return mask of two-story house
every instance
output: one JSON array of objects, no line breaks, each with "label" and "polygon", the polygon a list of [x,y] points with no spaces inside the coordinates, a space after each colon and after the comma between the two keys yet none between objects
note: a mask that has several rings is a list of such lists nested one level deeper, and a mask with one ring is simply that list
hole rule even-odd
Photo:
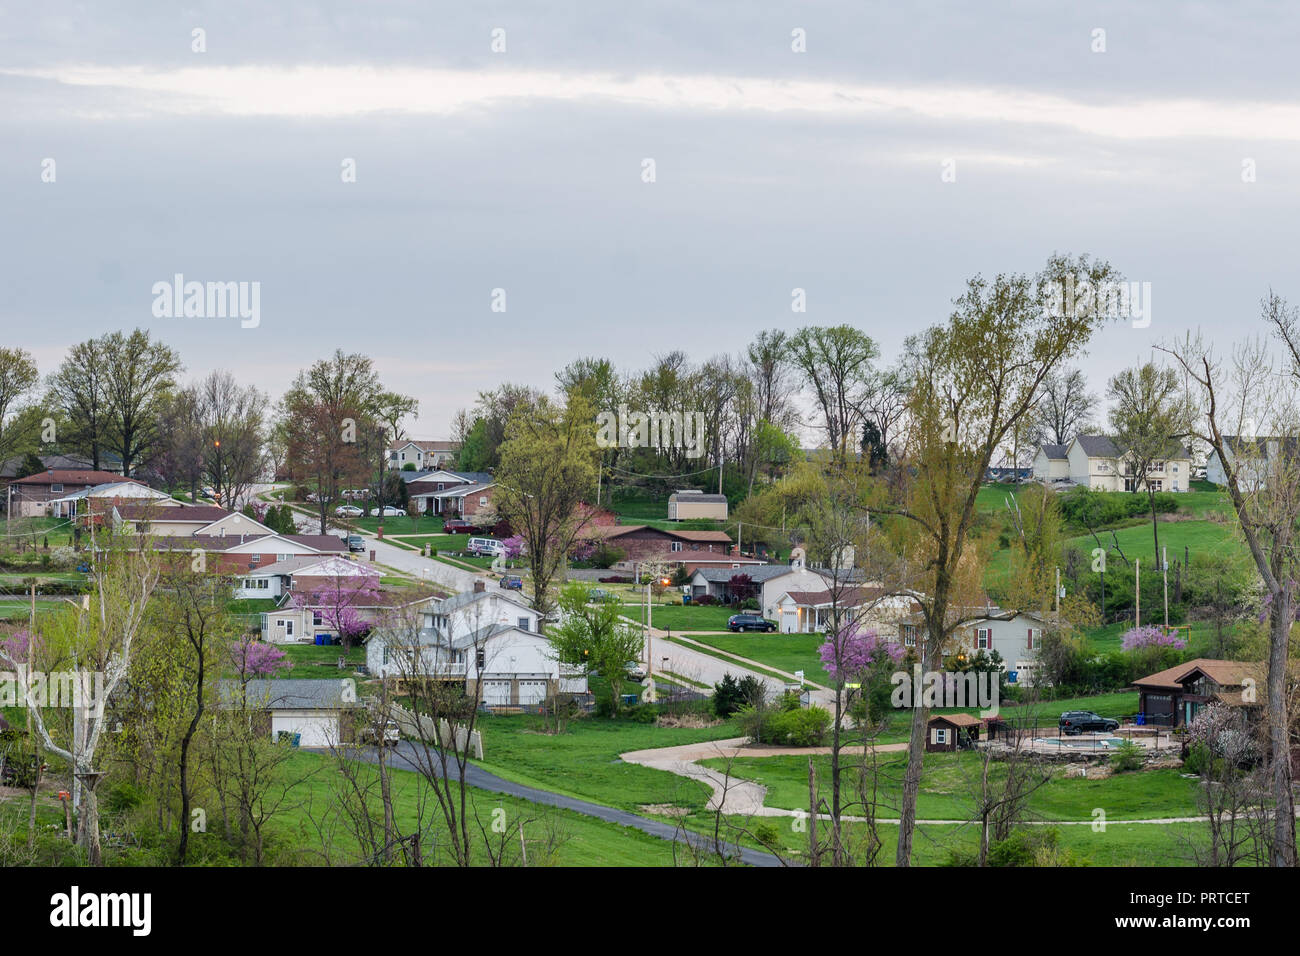
[{"label": "two-story house", "polygon": [[[1280,467],[1286,468],[1297,459],[1297,438],[1253,437],[1226,435],[1224,441],[1228,464],[1236,473],[1242,491],[1257,491],[1267,482],[1268,475]],[[1212,450],[1206,465],[1206,480],[1217,485],[1226,486],[1228,482],[1223,462],[1216,451]]]},{"label": "two-story house", "polygon": [[453,462],[460,447],[460,442],[435,440],[426,441],[418,440],[407,440],[395,444],[388,449],[387,458],[387,467],[391,470],[403,470],[408,463],[414,465],[415,470],[420,471],[443,468]]},{"label": "two-story house", "polygon": [[1189,491],[1192,472],[1191,451],[1182,445],[1171,446],[1166,457],[1151,464],[1145,476],[1137,475],[1131,462],[1111,438],[1101,435],[1077,435],[1070,444],[1067,453],[1069,477],[1073,484],[1100,491],[1131,491],[1151,489],[1155,491],[1184,492]]}]

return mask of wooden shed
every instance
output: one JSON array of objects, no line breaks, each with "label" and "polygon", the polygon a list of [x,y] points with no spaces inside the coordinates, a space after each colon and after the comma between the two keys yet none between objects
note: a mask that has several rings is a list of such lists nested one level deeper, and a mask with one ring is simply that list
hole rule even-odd
[{"label": "wooden shed", "polygon": [[979,718],[968,714],[946,714],[931,716],[927,725],[926,752],[955,751],[959,748],[969,746],[979,739],[982,722]]}]

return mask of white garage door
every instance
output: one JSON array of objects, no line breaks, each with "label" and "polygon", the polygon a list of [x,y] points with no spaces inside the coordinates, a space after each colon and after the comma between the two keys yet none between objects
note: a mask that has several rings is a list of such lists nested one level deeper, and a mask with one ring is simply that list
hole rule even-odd
[{"label": "white garage door", "polygon": [[511,681],[489,680],[484,682],[484,702],[489,705],[509,705],[511,701]]},{"label": "white garage door", "polygon": [[338,742],[338,724],[337,717],[320,715],[304,715],[289,713],[277,713],[272,715],[272,734],[276,739],[282,733],[301,735],[299,746],[304,747],[327,747]]},{"label": "white garage door", "polygon": [[547,681],[543,680],[520,680],[520,704],[531,705],[543,703],[546,698]]}]

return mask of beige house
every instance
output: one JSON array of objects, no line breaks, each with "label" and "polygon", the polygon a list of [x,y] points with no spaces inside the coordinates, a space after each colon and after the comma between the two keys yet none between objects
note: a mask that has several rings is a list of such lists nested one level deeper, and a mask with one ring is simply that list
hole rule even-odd
[{"label": "beige house", "polygon": [[1191,452],[1184,446],[1171,447],[1167,459],[1153,462],[1145,476],[1138,476],[1122,451],[1109,437],[1096,435],[1077,435],[1069,446],[1067,454],[1070,480],[1077,485],[1100,491],[1132,491],[1149,488],[1156,491],[1185,492],[1189,490],[1192,471]]},{"label": "beige house", "polygon": [[1033,461],[1033,477],[1040,482],[1047,483],[1068,480],[1070,476],[1070,470],[1068,452],[1069,445],[1043,444],[1038,448]]},{"label": "beige house", "polygon": [[251,517],[216,506],[160,506],[156,504],[120,503],[112,508],[113,523],[116,528],[162,537],[186,537],[196,535],[219,537],[230,535],[270,535],[272,530]]},{"label": "beige house", "polygon": [[432,441],[409,440],[392,445],[388,450],[387,467],[391,470],[401,470],[408,464],[414,464],[415,470],[420,471],[440,468],[452,462],[460,447],[460,443],[452,441]]},{"label": "beige house", "polygon": [[728,501],[725,495],[717,494],[708,494],[698,490],[680,490],[669,497],[667,520],[709,519],[716,520],[726,520],[728,516]]}]

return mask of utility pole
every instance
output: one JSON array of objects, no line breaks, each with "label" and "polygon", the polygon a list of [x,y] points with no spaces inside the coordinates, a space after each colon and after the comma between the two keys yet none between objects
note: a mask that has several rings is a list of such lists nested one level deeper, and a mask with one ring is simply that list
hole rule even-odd
[{"label": "utility pole", "polygon": [[1060,578],[1060,569],[1058,565],[1055,570],[1055,616],[1059,622],[1061,589]]}]

